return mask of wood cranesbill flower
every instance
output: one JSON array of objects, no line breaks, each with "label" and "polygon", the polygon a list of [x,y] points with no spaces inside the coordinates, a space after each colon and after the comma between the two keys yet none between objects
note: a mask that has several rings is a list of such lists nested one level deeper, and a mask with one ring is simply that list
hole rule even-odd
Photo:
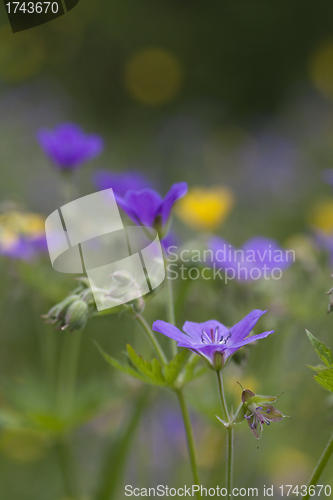
[{"label": "wood cranesbill flower", "polygon": [[78,168],[84,163],[96,157],[102,152],[104,145],[102,138],[94,134],[86,134],[81,127],[73,123],[62,123],[52,130],[41,129],[37,134],[37,139],[44,152],[58,168],[64,171],[70,171]]},{"label": "wood cranesbill flower", "polygon": [[171,213],[172,208],[176,201],[184,196],[187,191],[187,182],[181,182],[173,185],[164,198],[153,189],[144,189],[139,191],[133,190],[128,190],[124,197],[116,196],[117,201],[119,205],[124,211],[136,224],[145,226],[152,227],[158,231],[160,237],[162,238],[168,233],[168,223]]},{"label": "wood cranesbill flower", "polygon": [[187,321],[183,326],[184,333],[172,324],[159,320],[155,321],[153,325],[153,330],[163,334],[177,342],[179,347],[184,347],[203,357],[210,367],[217,371],[219,371],[225,367],[228,360],[238,349],[251,342],[264,338],[273,333],[273,330],[249,337],[249,335],[259,319],[266,311],[258,310],[254,310],[238,323],[229,329],[224,325],[215,320],[211,320],[201,323],[196,323]]},{"label": "wood cranesbill flower", "polygon": [[278,397],[270,396],[255,395],[252,391],[248,390],[243,390],[241,398],[243,407],[242,410],[252,432],[257,439],[260,439],[264,424],[270,425],[271,422],[277,422],[281,420],[285,417],[280,411],[273,407],[270,403],[275,402]]}]

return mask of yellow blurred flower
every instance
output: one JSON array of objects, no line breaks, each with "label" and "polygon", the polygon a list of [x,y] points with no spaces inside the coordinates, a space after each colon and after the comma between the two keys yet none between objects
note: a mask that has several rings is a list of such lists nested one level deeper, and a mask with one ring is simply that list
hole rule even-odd
[{"label": "yellow blurred flower", "polygon": [[314,53],[310,61],[309,68],[310,77],[317,89],[327,96],[333,99],[333,41],[329,40],[320,46]]},{"label": "yellow blurred flower", "polygon": [[311,225],[315,228],[320,230],[326,234],[333,234],[333,200],[329,199],[327,200],[323,200],[313,207],[309,215],[309,221]]},{"label": "yellow blurred flower", "polygon": [[234,205],[234,194],[228,187],[207,188],[195,187],[189,190],[188,194],[183,198],[178,201],[176,208],[176,212],[181,219],[190,226],[196,229],[207,230],[212,230],[218,227],[225,219]]},{"label": "yellow blurred flower", "polygon": [[125,69],[125,84],[132,97],[142,103],[152,105],[158,105],[169,101],[174,98],[180,88],[182,82],[183,76],[182,66],[176,56],[167,50],[158,48],[149,48],[140,51],[133,55],[127,63]]},{"label": "yellow blurred flower", "polygon": [[44,220],[40,215],[33,213],[28,213],[12,211],[0,215],[0,241],[6,245],[6,241],[9,245],[12,243],[14,244],[20,236],[31,237],[37,237],[43,235],[45,230],[45,224]]}]

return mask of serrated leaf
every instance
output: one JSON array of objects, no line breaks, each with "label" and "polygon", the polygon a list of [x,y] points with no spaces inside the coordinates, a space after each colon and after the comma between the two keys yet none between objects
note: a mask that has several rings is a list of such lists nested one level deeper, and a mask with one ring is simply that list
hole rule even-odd
[{"label": "serrated leaf", "polygon": [[305,365],[309,368],[317,372],[319,372],[323,370],[327,369],[327,367],[323,365],[319,365],[321,364],[315,366],[309,365]]},{"label": "serrated leaf", "polygon": [[307,330],[306,331],[307,335],[311,343],[319,357],[325,364],[328,368],[332,368],[332,353],[330,349],[323,343],[320,341],[315,337]]},{"label": "serrated leaf", "polygon": [[333,392],[333,369],[326,369],[322,371],[320,371],[316,376],[315,374],[314,378],[317,382],[317,383],[327,390],[331,392]]},{"label": "serrated leaf", "polygon": [[127,349],[128,355],[130,359],[133,364],[142,375],[149,379],[149,381],[155,385],[166,385],[166,383],[162,370],[161,366],[159,361],[155,358],[152,363],[143,359],[142,356],[137,355],[133,348],[127,343]]},{"label": "serrated leaf", "polygon": [[151,382],[147,378],[132,368],[130,366],[121,364],[119,361],[109,355],[96,343],[96,345],[101,353],[103,357],[107,362],[109,364],[114,368],[142,381],[146,383],[147,383]]},{"label": "serrated leaf", "polygon": [[167,365],[164,365],[164,371],[165,379],[168,385],[171,385],[177,378],[184,366],[190,355],[190,350],[185,349],[176,354]]}]

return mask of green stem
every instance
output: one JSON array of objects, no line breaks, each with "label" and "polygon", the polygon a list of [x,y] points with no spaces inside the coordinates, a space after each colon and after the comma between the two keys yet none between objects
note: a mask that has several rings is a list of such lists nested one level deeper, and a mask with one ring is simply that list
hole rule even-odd
[{"label": "green stem", "polygon": [[[332,435],[322,455],[319,460],[311,478],[308,484],[308,490],[310,486],[316,486],[319,479],[321,475],[327,464],[327,463],[333,452],[333,435]],[[311,497],[309,493],[304,498],[307,500]]]},{"label": "green stem", "polygon": [[[168,264],[167,256],[165,256],[165,263],[166,283],[167,305],[167,313],[169,323],[170,323],[175,326],[175,312],[173,296],[173,291],[172,282],[169,271],[168,270]],[[175,340],[171,340],[171,344],[172,354],[174,357],[177,353],[177,343]]]},{"label": "green stem", "polygon": [[221,371],[217,371],[217,377],[219,392],[223,414],[223,418],[226,423],[227,431],[227,446],[226,469],[226,487],[229,494],[229,498],[232,499],[232,490],[233,468],[233,427],[230,421],[230,418],[227,406],[224,392],[222,375]]},{"label": "green stem", "polygon": [[223,413],[223,418],[225,422],[229,423],[229,415],[226,403],[224,392],[222,376],[221,370],[215,373],[217,373],[217,377],[219,392],[220,399]]},{"label": "green stem", "polygon": [[[177,390],[176,393],[179,401],[185,428],[188,449],[192,471],[193,474],[194,484],[200,486],[197,464],[196,460],[195,447],[192,429],[189,415],[188,410],[182,390]],[[202,499],[201,498],[201,494],[198,490],[197,495],[198,500]]]},{"label": "green stem", "polygon": [[168,362],[163,350],[160,345],[149,325],[142,315],[140,314],[136,314],[135,313],[134,318],[139,324],[142,329],[146,334],[147,335],[149,340],[153,346],[155,350],[161,361],[165,364],[169,363]]},{"label": "green stem", "polygon": [[82,336],[82,332],[65,332],[62,340],[61,355],[59,373],[57,399],[57,408],[60,413],[70,413],[72,409],[76,384],[77,371],[80,348]]},{"label": "green stem", "polygon": [[80,491],[78,483],[77,471],[70,447],[66,437],[61,437],[56,441],[55,448],[57,453],[62,474],[65,493],[74,500],[80,499]]}]

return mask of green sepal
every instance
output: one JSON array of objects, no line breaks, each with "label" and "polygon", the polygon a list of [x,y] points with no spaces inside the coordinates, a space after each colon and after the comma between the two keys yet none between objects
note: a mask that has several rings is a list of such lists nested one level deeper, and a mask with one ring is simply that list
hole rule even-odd
[{"label": "green sepal", "polygon": [[327,367],[330,368],[332,367],[332,352],[325,344],[320,341],[315,337],[307,330],[306,331],[307,335],[318,356]]},{"label": "green sepal", "polygon": [[231,422],[234,424],[238,424],[243,422],[245,418],[246,408],[244,404],[241,404],[237,410],[235,415],[232,418]]},{"label": "green sepal", "polygon": [[320,385],[325,389],[331,392],[333,392],[333,368],[329,368],[331,369],[327,369],[320,371],[316,376],[315,374],[314,378],[319,385]]}]

